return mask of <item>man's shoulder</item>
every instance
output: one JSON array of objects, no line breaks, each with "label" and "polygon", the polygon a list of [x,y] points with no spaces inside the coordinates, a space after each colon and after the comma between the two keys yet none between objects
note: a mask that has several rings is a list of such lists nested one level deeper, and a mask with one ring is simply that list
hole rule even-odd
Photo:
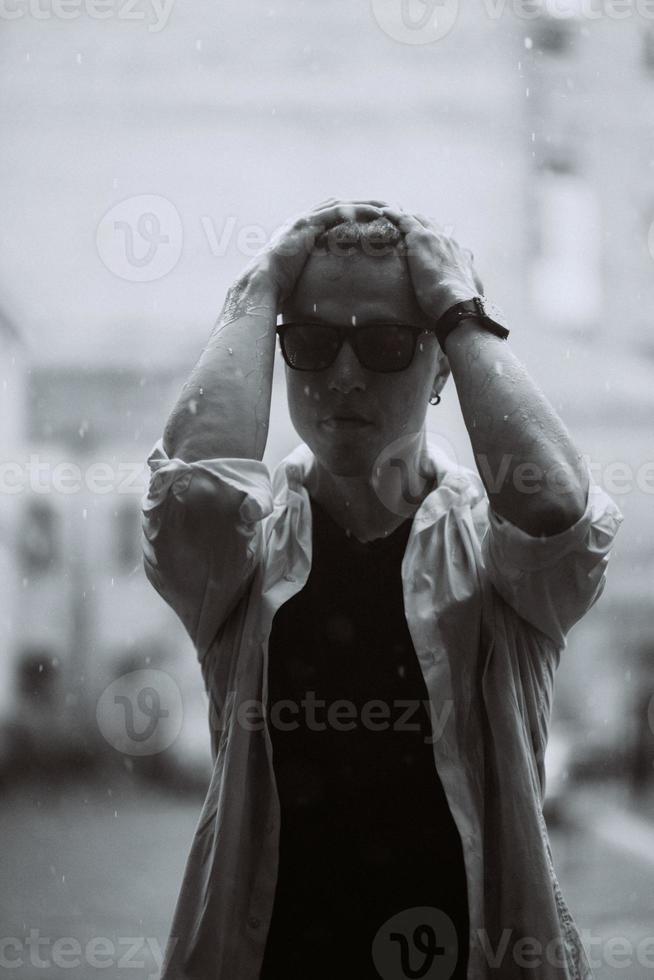
[{"label": "man's shoulder", "polygon": [[280,460],[273,469],[272,478],[273,495],[276,499],[286,494],[289,489],[295,489],[299,486],[305,486],[310,470],[314,463],[314,457],[309,447],[305,443],[300,443],[293,450]]}]

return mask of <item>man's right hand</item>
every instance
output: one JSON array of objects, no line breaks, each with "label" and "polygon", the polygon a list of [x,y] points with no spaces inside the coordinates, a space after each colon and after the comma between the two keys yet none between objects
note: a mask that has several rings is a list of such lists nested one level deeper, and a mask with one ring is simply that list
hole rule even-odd
[{"label": "man's right hand", "polygon": [[386,205],[381,201],[340,201],[332,198],[288,221],[274,234],[264,248],[250,263],[243,274],[246,281],[254,279],[268,283],[274,291],[278,305],[284,302],[292,292],[319,235],[329,228],[347,221],[370,221],[383,216],[382,208]]}]

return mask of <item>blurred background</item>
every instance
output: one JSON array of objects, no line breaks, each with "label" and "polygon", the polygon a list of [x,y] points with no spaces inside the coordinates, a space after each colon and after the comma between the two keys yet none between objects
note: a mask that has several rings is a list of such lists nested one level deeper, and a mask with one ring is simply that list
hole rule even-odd
[{"label": "blurred background", "polygon": [[[548,764],[547,815],[560,882],[601,980],[654,976],[654,458],[652,454],[654,339],[654,4],[624,0],[465,0],[333,0],[329,5],[292,0],[219,6],[205,0],[4,0],[0,14],[2,145],[0,149],[0,407],[3,435],[0,474],[0,827],[4,844],[0,933],[5,974],[19,978],[121,976],[133,936],[131,977],[155,977],[210,768],[206,700],[193,650],[180,624],[144,579],[140,547],[140,500],[148,481],[145,461],[220,312],[227,287],[271,233],[290,215],[329,197],[380,197],[436,217],[472,248],[488,295],[509,313],[513,347],[562,416],[591,465],[595,480],[616,500],[625,517],[612,557],[606,594],[570,636],[558,673]],[[431,435],[464,465],[475,466],[452,381],[428,419]],[[267,463],[272,467],[298,442],[286,416],[283,369],[277,360]],[[86,952],[76,966],[75,942]]]}]

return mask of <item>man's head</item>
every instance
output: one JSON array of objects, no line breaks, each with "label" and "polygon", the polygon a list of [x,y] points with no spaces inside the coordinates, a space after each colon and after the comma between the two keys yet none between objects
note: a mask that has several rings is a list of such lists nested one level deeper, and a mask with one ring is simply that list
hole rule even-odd
[{"label": "man's head", "polygon": [[[296,431],[310,447],[320,464],[336,475],[368,477],[379,454],[393,442],[423,429],[429,396],[440,391],[449,376],[449,366],[433,333],[420,333],[412,360],[407,369],[390,374],[369,370],[360,363],[351,345],[346,340],[332,365],[320,371],[300,371],[286,367],[289,410]],[[369,324],[398,323],[429,329],[434,322],[421,310],[412,285],[401,233],[391,222],[381,218],[367,223],[350,222],[337,225],[319,237],[293,292],[283,308],[283,321],[336,324],[356,328]]]}]

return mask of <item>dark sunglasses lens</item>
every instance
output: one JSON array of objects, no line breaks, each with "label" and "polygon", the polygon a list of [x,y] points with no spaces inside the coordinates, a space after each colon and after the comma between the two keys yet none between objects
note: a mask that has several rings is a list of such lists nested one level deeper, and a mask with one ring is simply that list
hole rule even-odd
[{"label": "dark sunglasses lens", "polygon": [[291,324],[281,332],[281,342],[283,353],[287,363],[293,368],[300,370],[321,370],[327,367],[334,359],[337,353],[339,345],[338,333],[330,327],[317,324]]},{"label": "dark sunglasses lens", "polygon": [[413,330],[408,326],[387,324],[389,325],[373,325],[359,328],[356,333],[358,352],[361,362],[367,369],[380,372],[389,372],[403,370],[409,366],[413,357],[415,346],[415,338]]}]

